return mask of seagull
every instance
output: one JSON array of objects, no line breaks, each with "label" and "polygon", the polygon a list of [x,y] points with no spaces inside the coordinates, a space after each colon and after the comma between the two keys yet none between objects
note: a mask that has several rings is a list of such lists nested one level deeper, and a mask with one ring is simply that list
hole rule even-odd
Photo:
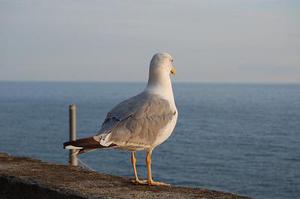
[{"label": "seagull", "polygon": [[[178,112],[175,103],[170,75],[176,75],[176,70],[173,64],[173,59],[169,53],[156,53],[151,60],[149,70],[149,78],[146,88],[140,93],[116,105],[107,115],[100,129],[95,136],[79,139],[75,141],[64,142],[64,149],[76,149],[78,154],[101,148],[111,148],[131,151],[131,161],[135,178],[131,181],[136,184],[157,186],[170,185],[165,183],[154,181],[152,177],[151,168],[151,156],[153,149],[167,140],[174,130],[178,116]],[[136,151],[142,151],[146,151],[147,180],[139,180],[136,167]]]}]

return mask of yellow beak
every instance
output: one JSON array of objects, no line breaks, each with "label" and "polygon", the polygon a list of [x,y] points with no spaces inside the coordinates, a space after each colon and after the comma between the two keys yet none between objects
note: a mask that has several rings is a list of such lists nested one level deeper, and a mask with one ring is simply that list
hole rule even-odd
[{"label": "yellow beak", "polygon": [[173,66],[172,65],[171,74],[175,75],[176,73],[176,68]]}]

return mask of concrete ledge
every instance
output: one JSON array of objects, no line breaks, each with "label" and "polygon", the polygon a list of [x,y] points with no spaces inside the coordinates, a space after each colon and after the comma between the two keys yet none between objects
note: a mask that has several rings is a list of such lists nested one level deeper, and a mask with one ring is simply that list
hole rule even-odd
[{"label": "concrete ledge", "polygon": [[113,176],[85,170],[77,167],[71,167],[64,165],[53,164],[22,157],[13,157],[4,153],[0,153],[0,198],[7,199],[47,199],[54,198],[59,199],[104,198],[163,198],[202,198],[208,199],[212,198],[223,199],[233,199],[248,198],[228,193],[221,192],[210,190],[197,188],[171,187],[154,187],[133,185],[128,178]]}]

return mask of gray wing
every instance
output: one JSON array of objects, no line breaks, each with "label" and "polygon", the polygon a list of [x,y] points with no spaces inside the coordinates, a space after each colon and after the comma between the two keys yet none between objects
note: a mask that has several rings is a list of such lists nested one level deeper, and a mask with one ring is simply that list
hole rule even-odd
[{"label": "gray wing", "polygon": [[110,141],[117,144],[144,145],[151,145],[156,139],[160,130],[166,126],[173,118],[176,112],[172,110],[168,101],[163,99],[156,95],[150,94],[144,92],[140,94],[122,102],[119,104],[108,113],[106,118],[99,133],[99,134],[112,132],[111,133]]}]

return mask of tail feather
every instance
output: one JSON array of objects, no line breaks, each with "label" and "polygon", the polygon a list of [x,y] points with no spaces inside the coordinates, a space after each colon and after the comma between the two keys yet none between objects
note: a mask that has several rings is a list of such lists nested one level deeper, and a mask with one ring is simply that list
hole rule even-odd
[{"label": "tail feather", "polygon": [[77,139],[79,140],[65,142],[63,145],[64,145],[64,149],[79,149],[79,154],[88,152],[89,151],[94,150],[100,148],[106,148],[114,146],[117,146],[113,144],[112,144],[108,146],[104,146],[100,144],[100,142],[95,139],[93,138],[95,137],[86,137],[88,138]]},{"label": "tail feather", "polygon": [[95,141],[94,137],[88,137],[86,138],[78,139],[74,141],[65,142],[64,144],[64,148],[68,147],[66,146],[82,147],[82,148],[86,147],[90,147],[92,146],[97,147],[97,146],[101,147],[100,143],[96,140]]}]

